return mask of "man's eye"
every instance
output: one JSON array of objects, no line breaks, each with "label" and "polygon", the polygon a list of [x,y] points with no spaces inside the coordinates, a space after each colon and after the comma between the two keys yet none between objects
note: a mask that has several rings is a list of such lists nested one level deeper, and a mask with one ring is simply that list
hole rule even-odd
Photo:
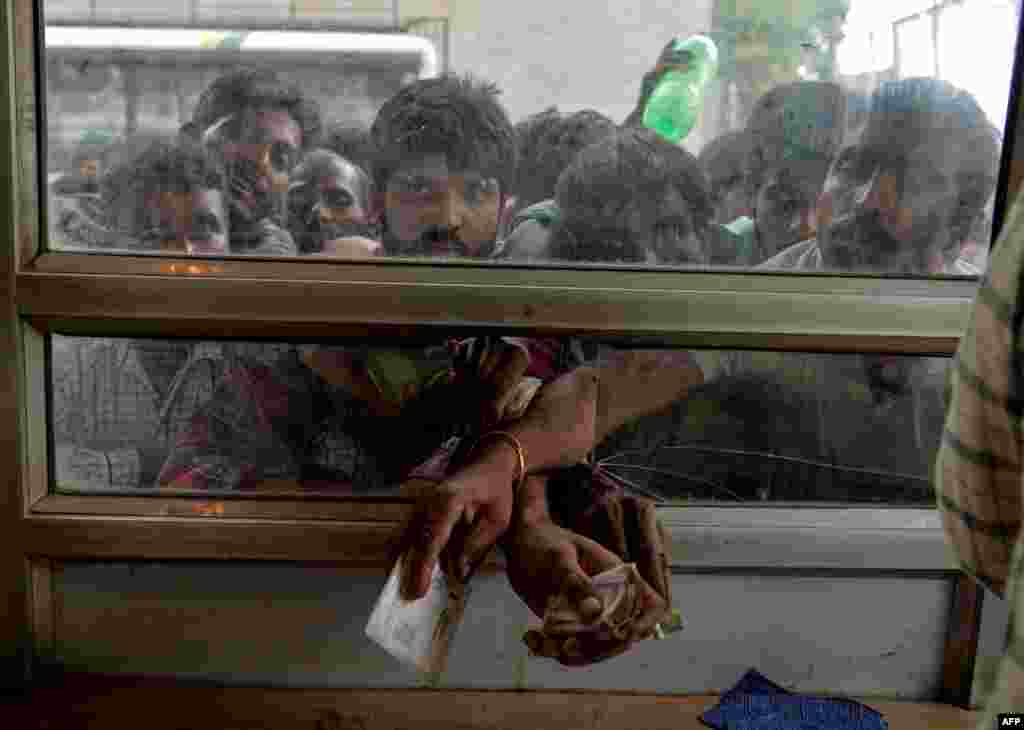
[{"label": "man's eye", "polygon": [[347,208],[352,206],[354,202],[353,197],[347,192],[343,190],[330,190],[325,193],[323,197],[323,204],[330,208]]},{"label": "man's eye", "polygon": [[215,216],[211,214],[193,216],[190,236],[196,238],[205,238],[222,232],[222,227],[219,219]]},{"label": "man's eye", "polygon": [[496,191],[497,187],[497,181],[492,179],[486,179],[484,180],[470,180],[465,182],[464,189],[464,197],[467,202],[471,204],[479,204],[485,196]]},{"label": "man's eye", "polygon": [[779,214],[786,216],[791,216],[801,209],[802,205],[801,201],[797,197],[783,195],[776,200],[776,208]]},{"label": "man's eye", "polygon": [[863,171],[866,166],[865,161],[863,156],[857,148],[847,148],[840,156],[835,163],[834,169],[838,172],[844,174],[856,174]]},{"label": "man's eye", "polygon": [[415,194],[426,194],[432,192],[433,187],[429,178],[419,177],[405,177],[396,180],[396,187],[400,192]]},{"label": "man's eye", "polygon": [[279,142],[273,145],[271,149],[271,163],[275,170],[284,171],[291,171],[297,160],[297,152],[292,146]]},{"label": "man's eye", "polygon": [[740,175],[735,175],[728,178],[721,183],[722,189],[728,191],[740,186],[743,181],[743,177]]}]

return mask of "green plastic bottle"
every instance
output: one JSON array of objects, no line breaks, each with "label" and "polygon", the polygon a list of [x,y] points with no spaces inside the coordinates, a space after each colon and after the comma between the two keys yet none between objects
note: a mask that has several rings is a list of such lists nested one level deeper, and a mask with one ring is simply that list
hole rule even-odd
[{"label": "green plastic bottle", "polygon": [[708,83],[717,72],[718,60],[718,50],[713,40],[705,36],[695,35],[683,41],[676,41],[671,55],[680,61],[663,74],[645,105],[642,121],[644,126],[657,132],[672,143],[679,144],[695,126],[703,104],[703,96]]}]

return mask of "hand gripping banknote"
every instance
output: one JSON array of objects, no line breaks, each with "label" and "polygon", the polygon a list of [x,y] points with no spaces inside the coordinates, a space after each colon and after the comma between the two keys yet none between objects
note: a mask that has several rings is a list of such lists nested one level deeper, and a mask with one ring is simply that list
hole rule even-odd
[{"label": "hand gripping banknote", "polygon": [[[640,587],[643,580],[633,563],[626,563],[591,577],[592,584],[602,604],[602,612],[597,620],[586,622],[566,595],[555,596],[548,604],[541,628],[528,630],[523,639],[535,654],[547,641],[554,638],[560,641],[573,635],[596,634],[602,639],[625,640],[630,635],[633,623],[642,612]],[[659,639],[683,629],[684,624],[679,610],[673,610],[670,620],[659,624],[655,628],[655,637]]]}]

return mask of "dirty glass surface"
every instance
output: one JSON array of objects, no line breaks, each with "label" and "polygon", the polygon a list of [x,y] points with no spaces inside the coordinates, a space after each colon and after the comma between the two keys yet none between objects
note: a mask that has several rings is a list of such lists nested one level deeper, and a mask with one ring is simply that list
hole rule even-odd
[{"label": "dirty glass surface", "polygon": [[[854,271],[891,274],[977,276],[985,265],[1018,18],[1014,0],[857,0],[646,2],[631,5],[545,2],[404,3],[370,0],[255,3],[45,0],[43,6],[50,242],[53,249],[181,255],[346,258],[413,256],[442,263],[457,258],[513,261],[537,266],[626,263],[647,267]],[[438,81],[447,71],[475,82]]]},{"label": "dirty glass surface", "polygon": [[[378,496],[412,494],[422,483],[443,481],[456,454],[479,435],[478,407],[487,393],[448,373],[463,371],[453,341],[418,347],[67,337],[52,337],[52,418],[57,492],[100,493],[280,493]],[[556,479],[583,484],[598,472],[615,487],[665,503],[779,501],[929,505],[934,501],[928,477],[943,426],[943,385],[948,359],[905,356],[718,351],[634,350],[579,341],[523,340],[531,361],[521,380],[546,384],[578,367],[598,367],[622,411],[594,449],[590,467],[566,470]]]}]

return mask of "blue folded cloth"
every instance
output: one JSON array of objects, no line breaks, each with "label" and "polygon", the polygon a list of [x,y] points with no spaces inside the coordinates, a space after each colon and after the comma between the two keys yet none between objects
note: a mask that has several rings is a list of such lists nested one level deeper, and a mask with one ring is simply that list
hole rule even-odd
[{"label": "blue folded cloth", "polygon": [[718,730],[887,730],[888,726],[880,713],[869,707],[851,700],[808,696],[792,693],[769,680],[752,668],[740,680],[735,686],[722,695],[718,704],[704,713],[700,719],[707,725]]}]

